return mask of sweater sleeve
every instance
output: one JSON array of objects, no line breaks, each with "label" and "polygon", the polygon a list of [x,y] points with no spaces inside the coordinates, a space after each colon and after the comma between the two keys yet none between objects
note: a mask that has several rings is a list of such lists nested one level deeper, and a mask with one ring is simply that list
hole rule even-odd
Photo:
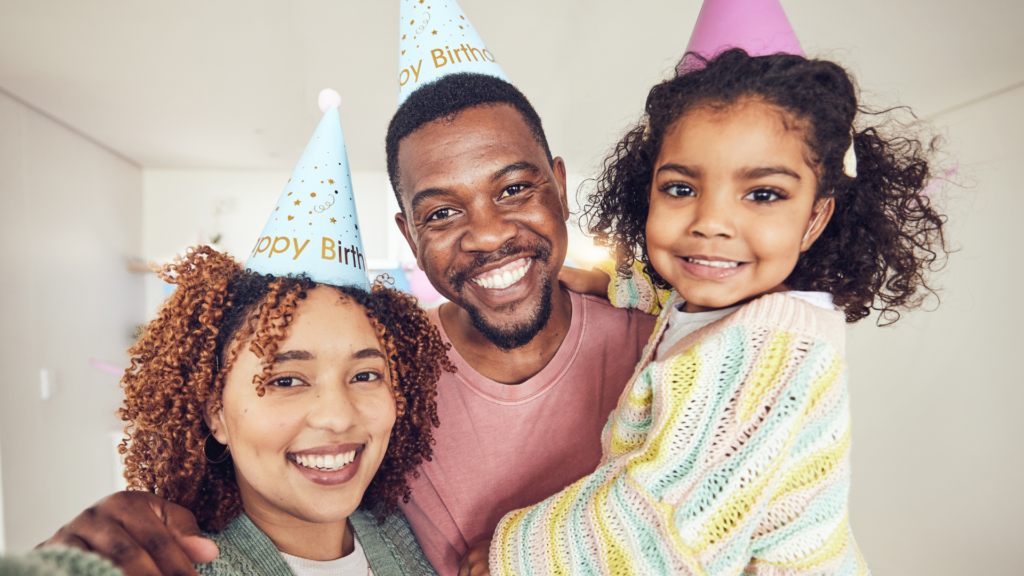
[{"label": "sweater sleeve", "polygon": [[33,550],[21,556],[0,556],[0,574],[7,576],[122,576],[121,571],[108,561],[100,556],[74,548],[56,547],[46,547]]},{"label": "sweater sleeve", "polygon": [[608,275],[610,279],[608,290],[608,300],[617,308],[628,308],[637,309],[651,315],[658,315],[671,298],[672,291],[661,289],[655,286],[652,279],[643,270],[643,264],[639,262],[634,262],[630,269],[630,276],[624,277],[617,272],[615,262],[611,260],[606,260],[597,263],[593,268]]},{"label": "sweater sleeve", "polygon": [[847,511],[849,480],[849,409],[843,360],[829,343],[782,330],[739,325],[714,333],[682,353],[648,366],[630,384],[614,414],[604,441],[609,460],[596,471],[539,504],[507,514],[497,527],[488,558],[492,574],[758,574],[867,574],[849,529]]}]

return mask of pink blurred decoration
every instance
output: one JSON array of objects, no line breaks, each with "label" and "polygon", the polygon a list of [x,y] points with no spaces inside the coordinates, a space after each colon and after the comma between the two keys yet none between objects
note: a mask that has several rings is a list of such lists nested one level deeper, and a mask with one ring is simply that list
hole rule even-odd
[{"label": "pink blurred decoration", "polygon": [[959,166],[958,164],[947,170],[938,178],[930,184],[922,191],[921,196],[926,197],[930,196],[933,193],[940,187],[942,183],[948,180],[948,179],[959,171]]},{"label": "pink blurred decoration", "polygon": [[[697,53],[706,58],[711,58],[730,48],[744,48],[752,57],[782,53],[806,56],[779,0],[705,0],[699,14],[686,50]],[[684,58],[677,67],[677,74],[682,74],[700,66]]]},{"label": "pink blurred decoration", "polygon": [[88,361],[91,366],[110,373],[119,375],[123,375],[124,371],[124,368],[119,368],[101,361],[91,358]]},{"label": "pink blurred decoration", "polygon": [[441,295],[433,286],[430,282],[425,273],[418,265],[414,264],[407,267],[407,275],[412,295],[416,297],[422,302],[429,303],[434,302],[440,299]]}]

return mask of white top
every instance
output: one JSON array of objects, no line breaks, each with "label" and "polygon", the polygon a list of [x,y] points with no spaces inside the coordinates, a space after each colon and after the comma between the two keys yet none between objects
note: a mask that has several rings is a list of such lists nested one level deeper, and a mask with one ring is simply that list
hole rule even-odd
[{"label": "white top", "polygon": [[353,552],[341,558],[328,561],[316,561],[294,556],[281,552],[282,556],[293,572],[297,576],[373,576],[366,556],[357,538],[353,538],[354,542],[354,548]]},{"label": "white top", "polygon": [[[706,312],[690,313],[682,311],[685,302],[678,302],[666,319],[668,325],[656,351],[654,359],[659,360],[668,353],[671,347],[688,335],[726,316],[739,309],[741,305]],[[788,291],[783,294],[806,301],[817,306],[830,310],[835,310],[832,294],[824,292]]]}]

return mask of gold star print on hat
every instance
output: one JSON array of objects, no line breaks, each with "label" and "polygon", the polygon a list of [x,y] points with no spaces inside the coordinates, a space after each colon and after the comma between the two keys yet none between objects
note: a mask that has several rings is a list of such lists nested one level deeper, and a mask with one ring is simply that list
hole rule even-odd
[{"label": "gold star print on hat", "polygon": [[337,92],[326,88],[319,96],[319,103],[324,115],[298,163],[246,264],[247,270],[278,276],[306,274],[316,282],[338,286],[351,285],[369,289],[365,260],[352,191],[348,160],[338,112],[341,99]]},{"label": "gold star print on hat", "polygon": [[399,107],[418,86],[437,80],[444,75],[458,73],[476,73],[494,76],[508,82],[509,80],[459,6],[454,0],[400,0],[399,52]]}]

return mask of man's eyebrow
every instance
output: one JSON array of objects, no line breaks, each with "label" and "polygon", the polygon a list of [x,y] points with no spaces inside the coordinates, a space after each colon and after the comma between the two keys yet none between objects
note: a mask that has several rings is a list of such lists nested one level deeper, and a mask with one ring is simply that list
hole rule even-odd
[{"label": "man's eyebrow", "polygon": [[282,362],[297,360],[312,360],[316,357],[311,353],[304,350],[289,350],[291,351],[282,352],[275,355],[273,361],[274,364]]},{"label": "man's eyebrow", "polygon": [[536,175],[541,174],[541,170],[536,166],[529,162],[523,161],[508,165],[496,171],[492,175],[492,182],[496,181],[512,173],[522,171],[526,171]]},{"label": "man's eyebrow", "polygon": [[799,181],[801,178],[797,173],[787,168],[780,166],[769,166],[765,167],[749,168],[738,171],[740,178],[748,180],[760,179],[768,176],[779,175],[788,176]]},{"label": "man's eyebrow", "polygon": [[410,205],[410,210],[414,212],[420,204],[432,198],[443,195],[448,194],[447,190],[440,188],[431,188],[419,192],[412,198]]},{"label": "man's eyebrow", "polygon": [[354,353],[352,356],[353,359],[365,359],[376,358],[385,359],[384,354],[375,348],[365,348]]},{"label": "man's eyebrow", "polygon": [[701,174],[701,170],[698,168],[693,168],[684,165],[672,163],[667,163],[658,168],[657,173],[658,175],[664,171],[673,171],[687,177],[695,178],[699,178]]}]

